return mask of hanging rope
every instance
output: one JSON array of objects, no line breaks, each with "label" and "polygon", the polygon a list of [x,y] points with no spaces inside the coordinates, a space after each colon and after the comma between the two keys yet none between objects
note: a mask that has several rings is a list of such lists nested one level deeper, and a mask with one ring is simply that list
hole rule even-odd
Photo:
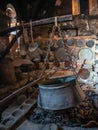
[{"label": "hanging rope", "polygon": [[31,42],[34,43],[33,33],[32,26],[32,20],[30,20],[30,26],[31,38]]},{"label": "hanging rope", "polygon": [[[51,45],[52,47],[54,43],[53,42],[54,36],[56,31],[58,31],[58,35],[61,39],[62,38],[63,42],[63,46],[66,50],[68,58],[69,56],[70,62],[70,68],[72,69],[73,73],[76,77],[77,79],[77,74],[73,64],[72,55],[69,53],[71,52],[68,46],[68,44],[67,46],[64,42],[64,38],[63,40],[64,37],[62,36],[62,32],[60,24],[58,26],[57,21],[57,16],[55,19],[55,23],[53,27],[49,38],[47,51],[43,66],[42,68],[43,68],[39,77],[40,77],[44,74],[47,67],[47,65],[49,62],[49,56],[51,49]],[[30,21],[30,28],[31,26],[30,30],[31,28],[31,32],[32,44],[34,42],[33,38],[32,25],[32,21]]]}]

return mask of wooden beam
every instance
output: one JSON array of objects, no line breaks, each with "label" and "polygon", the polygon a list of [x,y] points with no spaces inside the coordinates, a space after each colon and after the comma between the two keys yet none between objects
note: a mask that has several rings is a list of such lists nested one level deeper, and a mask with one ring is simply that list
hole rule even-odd
[{"label": "wooden beam", "polygon": [[[38,26],[51,24],[55,24],[55,17],[51,17],[49,18],[43,19],[35,21],[32,21],[32,26]],[[65,15],[61,16],[57,16],[57,22],[63,22],[72,21],[72,15]],[[0,36],[4,36],[11,32],[16,31],[16,27],[10,27],[0,32]],[[24,28],[30,27],[30,23],[24,23]],[[23,26],[22,28],[22,25],[21,25],[17,26],[18,31],[19,30],[22,30]]]},{"label": "wooden beam", "polygon": [[[94,12],[98,10],[98,1],[96,0],[89,0],[89,15],[94,15],[96,13]],[[97,14],[98,14],[98,13],[97,12]]]},{"label": "wooden beam", "polygon": [[78,0],[72,0],[72,13],[73,15],[77,15],[80,14],[80,1]]},{"label": "wooden beam", "polygon": [[[37,26],[49,24],[55,23],[55,17],[49,17],[51,18],[42,19],[37,21],[33,21],[32,24],[33,26]],[[61,16],[57,16],[57,22],[61,22],[72,21],[72,15],[65,15]]]}]

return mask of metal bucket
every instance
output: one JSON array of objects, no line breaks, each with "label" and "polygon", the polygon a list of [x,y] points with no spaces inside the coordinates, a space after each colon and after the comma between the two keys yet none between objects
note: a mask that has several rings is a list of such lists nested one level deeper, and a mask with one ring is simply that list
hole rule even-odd
[{"label": "metal bucket", "polygon": [[72,78],[67,80],[67,78],[63,79],[57,79],[47,80],[40,83],[39,86],[38,103],[38,107],[45,109],[52,110],[60,110],[68,108],[73,107],[81,102],[84,98],[83,92],[80,88],[76,86],[76,82]]}]

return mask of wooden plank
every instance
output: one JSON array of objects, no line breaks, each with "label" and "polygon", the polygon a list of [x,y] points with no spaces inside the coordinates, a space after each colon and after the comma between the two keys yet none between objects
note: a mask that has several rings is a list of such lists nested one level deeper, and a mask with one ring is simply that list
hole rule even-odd
[{"label": "wooden plank", "polygon": [[[51,18],[42,19],[37,21],[33,21],[32,24],[34,26],[36,26],[48,24],[55,23],[55,17],[49,17]],[[72,21],[72,15],[65,15],[61,16],[57,16],[57,22],[61,22]],[[28,24],[28,23],[27,22],[27,24]],[[25,23],[25,25],[26,25],[26,24]]]},{"label": "wooden plank", "polygon": [[80,1],[78,0],[72,0],[72,13],[73,15],[77,15],[80,14]]}]

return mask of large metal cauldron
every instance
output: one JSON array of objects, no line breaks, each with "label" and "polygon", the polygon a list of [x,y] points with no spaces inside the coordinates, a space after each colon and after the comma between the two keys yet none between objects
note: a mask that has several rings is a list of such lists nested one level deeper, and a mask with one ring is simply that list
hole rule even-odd
[{"label": "large metal cauldron", "polygon": [[40,83],[39,86],[38,103],[38,107],[45,109],[52,110],[60,110],[68,108],[73,107],[81,102],[84,98],[84,94],[80,87],[76,85],[75,79],[72,79],[72,77],[68,78],[58,79],[47,80]]}]

